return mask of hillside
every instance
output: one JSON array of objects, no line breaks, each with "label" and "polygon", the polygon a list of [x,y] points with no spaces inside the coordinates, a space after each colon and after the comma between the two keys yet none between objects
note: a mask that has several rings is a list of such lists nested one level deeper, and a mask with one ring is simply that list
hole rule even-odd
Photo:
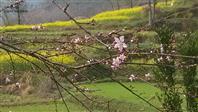
[{"label": "hillside", "polygon": [[[91,29],[98,28],[98,29],[107,27],[111,29],[113,29],[119,27],[133,27],[139,25],[148,21],[147,16],[148,18],[148,14],[146,6],[137,6],[137,7],[126,9],[117,10],[113,11],[108,11],[100,13],[90,18],[84,19],[77,19],[78,22],[83,23],[87,23],[92,21],[93,19],[96,23],[96,25],[94,26],[84,25],[87,27]],[[52,27],[63,27],[67,29],[76,28],[74,23],[71,21],[56,21],[58,22],[46,23],[41,24],[48,29],[48,28],[50,29]],[[176,3],[178,2],[173,2],[174,4],[175,5],[171,6],[172,2],[169,2],[167,6],[164,2],[157,4],[157,7],[160,11],[158,15],[159,15],[164,12],[169,11],[169,12],[173,11],[178,7],[181,5]],[[11,31],[20,30],[31,29],[32,26],[36,26],[34,25],[16,25],[14,26],[0,27],[0,31]]]},{"label": "hillside", "polygon": [[[147,5],[139,6],[117,10],[101,12],[90,18],[73,18],[89,32],[84,31],[77,26],[73,21],[59,21],[39,24],[4,26],[0,26],[0,112],[54,112],[84,112],[88,111],[93,112],[126,112],[148,112],[169,111],[177,112],[176,109],[184,111],[188,110],[186,102],[189,102],[186,96],[194,98],[198,98],[198,94],[188,94],[188,87],[195,87],[197,91],[198,76],[196,75],[198,68],[197,64],[198,46],[198,0],[192,0],[168,0],[167,5],[164,1],[156,3],[156,17],[153,25],[148,25],[149,15]],[[191,88],[194,93],[195,89]]]},{"label": "hillside", "polygon": [[[84,24],[84,27],[86,27],[89,29],[99,29],[106,28],[110,29],[121,28],[130,28],[147,23],[148,19],[148,13],[147,6],[137,6],[137,7],[112,11],[108,11],[100,13],[90,18],[84,19],[80,19],[76,18],[78,22]],[[197,24],[196,17],[197,17],[196,12],[193,12],[193,9],[197,10],[196,9],[197,5],[196,5],[195,1],[190,1],[183,5],[183,3],[179,1],[172,1],[167,4],[163,2],[158,3],[157,6],[157,20],[163,18],[169,17],[170,18],[166,18],[171,22],[171,18],[174,18],[174,20],[179,20],[176,22],[189,21],[195,21]],[[71,21],[56,21],[58,22],[45,23],[41,24],[47,29],[45,30],[62,29],[77,29],[76,25]],[[26,30],[30,30],[32,27],[37,25],[15,25],[13,26],[0,27],[0,32],[5,31],[13,31]],[[186,13],[186,16],[184,17],[179,16],[179,13]],[[90,23],[94,21],[93,25],[86,25],[86,23]],[[189,10],[189,8],[190,6],[192,9]],[[184,9],[188,9],[186,12]],[[190,11],[191,13],[188,12]]]},{"label": "hillside", "polygon": [[[21,23],[24,24],[35,24],[47,22],[60,21],[68,20],[68,18],[57,8],[52,4],[51,0],[25,0],[25,2],[22,6],[21,8],[26,10],[26,11],[21,13]],[[116,10],[122,8],[129,8],[130,6],[131,5],[129,0],[123,0],[119,1],[113,0],[71,0],[66,2],[70,3],[70,6],[68,10],[73,17],[82,18],[87,18],[92,16],[98,13],[103,12],[109,10]],[[0,18],[0,25],[13,25],[17,23],[17,18],[18,20],[17,13],[2,13],[2,21]],[[132,2],[134,6],[139,5],[145,3],[146,0],[136,0]],[[0,3],[1,4],[0,7],[2,7],[8,4],[11,1],[1,0]],[[65,1],[63,0],[58,0],[59,3],[64,4],[65,4]],[[8,18],[8,20],[7,21],[4,19]],[[55,13],[56,15],[52,14]]]}]

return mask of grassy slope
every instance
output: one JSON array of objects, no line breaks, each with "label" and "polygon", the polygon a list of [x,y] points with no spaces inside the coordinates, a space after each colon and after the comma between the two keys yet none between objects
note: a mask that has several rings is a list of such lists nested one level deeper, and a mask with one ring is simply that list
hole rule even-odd
[{"label": "grassy slope", "polygon": [[[47,29],[42,31],[34,32],[36,31],[31,31],[30,29],[32,25],[18,25],[14,26],[0,27],[0,32],[3,31],[7,31],[9,32],[0,33],[0,34],[8,36],[14,36],[14,38],[29,38],[27,39],[37,36],[40,38],[49,38],[60,37],[63,35],[67,35],[76,32],[82,33],[83,32],[78,29],[79,30],[73,30],[73,29],[64,31],[66,30],[62,28],[67,27],[75,26],[74,22],[68,21],[57,21],[59,22],[46,23],[42,24],[47,27]],[[85,22],[90,21],[93,19],[97,21],[99,26],[109,26],[113,25],[114,27],[111,28],[116,28],[129,27],[133,24],[137,23],[139,21],[144,21],[146,16],[144,12],[144,8],[139,6],[133,8],[110,11],[103,12],[92,17],[93,18],[78,20],[81,22]],[[177,0],[181,2],[175,2],[175,5],[171,6],[171,2],[170,1],[167,7],[163,2],[158,3],[157,7],[164,9],[169,11],[177,9],[179,6],[186,7],[191,7],[195,1],[196,0],[189,0],[185,6],[183,6],[181,0]],[[0,60],[1,63],[5,63],[0,65],[0,70],[2,70],[5,68],[9,68],[10,64],[9,57],[7,54],[0,54],[1,55]],[[15,56],[13,57],[14,61],[19,68],[25,66],[24,68],[30,68],[31,64],[29,67],[24,65],[24,63],[28,63],[24,61],[20,61],[22,60]],[[61,62],[63,58],[65,63],[70,63],[74,61],[71,56],[70,57],[64,56],[66,57],[55,57],[55,59],[53,60],[60,62]],[[99,31],[104,32],[107,30],[111,30],[112,29],[106,28],[106,30],[98,30],[98,26],[96,26],[91,30],[94,34],[95,33]],[[142,34],[143,37],[147,36],[152,33],[150,32],[146,32],[148,33]],[[147,47],[151,45],[149,43],[148,41],[148,45],[144,45],[143,47]],[[36,61],[30,57],[28,58],[36,62]],[[33,48],[30,46],[28,46],[28,48]],[[19,31],[23,29],[24,31]],[[154,36],[152,35],[148,37]]]},{"label": "grassy slope", "polygon": [[[116,26],[122,25],[133,26],[130,24],[134,24],[130,21],[132,20],[136,21],[144,16],[141,15],[140,18],[134,17],[137,13],[138,16],[142,10],[136,10],[137,12],[133,11],[135,12],[132,14],[130,12],[136,8],[133,9],[124,9],[117,11],[108,11],[97,15],[89,19],[78,20],[81,22],[85,22],[90,21],[94,18],[101,26],[104,25],[110,25],[116,23]],[[106,84],[104,83],[100,83],[102,84],[85,85],[88,87],[101,89],[102,90],[94,93],[92,94],[94,95],[103,96],[112,99],[120,100],[130,102],[138,105],[140,105],[136,107],[140,107],[143,105],[149,110],[144,112],[152,111],[152,109],[148,107],[144,104],[138,99],[134,96],[127,93],[127,91],[123,90],[119,85],[110,83]],[[54,109],[54,104],[45,104],[38,106],[36,103],[35,105],[29,106],[9,107],[11,108],[4,107],[0,107],[1,111],[6,112],[10,110],[18,112],[23,112],[21,111],[27,110],[24,112],[48,112]],[[137,89],[138,93],[144,93],[143,96],[148,99],[152,97],[156,93],[154,92],[159,91],[154,88],[149,86],[147,86],[140,84],[133,84]],[[70,21],[62,21],[58,22],[50,23],[46,23],[43,25],[49,28],[58,27],[73,27],[74,23]],[[0,27],[0,31],[17,31],[26,29],[30,29],[32,25],[20,25],[22,26],[15,25],[17,26]],[[76,110],[76,105],[72,104],[68,104],[74,109],[71,111],[84,111],[81,108]],[[44,33],[43,35],[53,32],[43,31],[45,32],[36,32],[38,33]],[[61,105],[60,103],[60,108],[63,109],[65,108],[62,103]],[[35,32],[29,31],[30,35],[34,34]],[[192,5],[193,4],[189,4],[184,7],[188,7]],[[19,32],[9,32],[11,33],[15,33],[17,34]],[[133,111],[137,111],[135,107]],[[25,30],[24,35],[26,35],[26,31]],[[125,85],[130,85],[129,83]]]},{"label": "grassy slope", "polygon": [[[102,13],[96,15],[96,16],[86,19],[82,19],[78,20],[78,22],[85,23],[90,21],[94,19],[98,24],[107,24],[119,22],[127,21],[127,22],[134,19],[140,18],[144,15],[140,13],[143,9],[143,7],[133,7],[135,8],[128,9],[124,9],[113,11],[109,11]],[[58,22],[46,23],[41,24],[46,27],[70,27],[75,26],[74,22],[70,21],[56,21]],[[0,27],[0,31],[11,31],[16,30],[29,29],[33,26],[31,25],[13,25],[15,26]]]},{"label": "grassy slope", "polygon": [[[143,102],[135,96],[131,94],[126,90],[119,85],[115,83],[100,83],[96,84],[92,84],[82,85],[83,87],[87,87],[91,89],[100,90],[93,93],[91,95],[102,96],[110,100],[113,99],[112,102],[116,102],[121,101],[119,104],[118,102],[116,107],[113,106],[113,108],[124,109],[125,111],[126,112],[135,112],[139,111],[144,112],[155,112],[155,109],[154,109],[147,104]],[[22,106],[16,106],[4,107],[0,107],[2,110],[2,112],[6,112],[10,110],[14,112],[51,112],[55,110],[55,106],[52,101],[52,103],[45,103],[37,104]],[[130,85],[134,87],[134,91],[136,92],[142,96],[147,99],[149,99],[157,93],[159,93],[159,90],[156,88],[152,86],[145,83],[136,82],[133,82],[129,83],[123,83],[129,87]],[[68,102],[71,112],[80,112],[85,111],[81,106],[70,102],[71,103]],[[60,112],[67,111],[62,103],[58,103],[59,112]],[[122,107],[122,102],[128,102],[130,103],[130,107],[129,105],[126,105],[126,107]],[[156,99],[152,99],[151,102],[158,106],[160,105],[156,101]],[[94,112],[99,110],[101,109],[96,110],[96,108]]]},{"label": "grassy slope", "polygon": [[[1,108],[1,112],[11,112],[9,111],[14,112],[55,112],[56,110],[56,105],[52,102],[50,103],[34,104],[30,105],[20,106],[16,106],[4,107],[0,107]],[[85,112],[86,110],[80,106],[78,105],[76,105],[72,103],[67,102],[68,105],[71,112]],[[58,112],[63,112],[67,111],[65,105],[62,103],[57,103],[57,108]]]},{"label": "grassy slope", "polygon": [[[99,31],[104,32],[106,32],[114,28],[129,27],[134,25],[140,21],[142,21],[141,22],[145,20],[146,15],[144,12],[144,8],[139,6],[133,8],[117,10],[113,11],[107,11],[96,15],[91,18],[87,19],[82,19],[78,21],[80,22],[84,22],[91,21],[93,18],[97,23],[97,25],[93,27],[92,31],[90,32],[95,33]],[[26,39],[30,39],[35,37],[36,36],[40,38],[49,38],[60,37],[63,35],[68,35],[72,33],[73,32],[83,32],[78,29],[79,30],[64,30],[63,27],[72,27],[76,25],[73,22],[69,21],[57,21],[59,22],[45,23],[42,25],[48,28],[47,29],[42,31],[34,32],[36,31],[32,31],[29,29],[33,26],[31,25],[19,25],[3,27],[0,27],[0,32],[3,31],[8,31],[4,33],[0,33],[0,35],[5,35],[8,37],[12,37],[22,39],[22,38]],[[13,69],[10,67],[10,59],[8,55],[6,54],[0,54],[1,55],[0,60],[1,63],[0,70],[7,68]],[[23,70],[27,68],[31,68],[31,65],[27,66],[26,65],[27,62],[19,58],[20,57],[13,56],[13,60],[16,65],[19,69],[24,68]],[[69,63],[73,62],[73,61],[72,57],[68,57],[67,56],[63,57],[55,57],[55,60],[59,62],[64,58],[64,62]],[[99,28],[104,27],[109,27],[107,26],[112,26],[112,28],[106,28],[107,30],[98,30],[98,26]],[[157,6],[164,8],[164,5],[165,4],[161,3]],[[38,61],[35,60],[30,57],[27,58],[37,63]],[[30,46],[26,46],[31,49],[32,48],[31,44]]]},{"label": "grassy slope", "polygon": [[[130,107],[125,106],[125,111],[138,112],[140,111],[145,112],[155,112],[156,110],[148,105],[148,104],[144,102],[140,99],[135,96],[125,89],[118,84],[116,83],[109,82],[107,83],[100,83],[84,85],[82,86],[90,88],[94,90],[99,90],[97,91],[92,93],[92,95],[101,96],[102,96],[109,99],[113,102],[114,101],[128,102],[131,104]],[[122,83],[125,85],[141,96],[147,100],[148,100],[153,104],[158,107],[160,106],[158,100],[154,96],[159,93],[160,93],[160,90],[152,85],[144,83],[138,82],[129,82],[127,83]],[[124,106],[120,104],[121,105],[117,105],[118,110],[119,108],[121,109],[123,108],[119,106]]]},{"label": "grassy slope", "polygon": [[[86,23],[91,21],[94,19],[96,22],[96,26],[84,25],[83,26],[89,29],[94,32],[98,32],[99,31],[104,32],[107,30],[110,30],[118,28],[120,29],[125,27],[126,28],[132,28],[140,24],[144,23],[148,21],[148,13],[145,9],[144,6],[137,6],[137,7],[125,9],[110,11],[103,12],[96,15],[90,18],[76,20],[82,23]],[[75,32],[81,32],[75,24],[74,22],[70,21],[56,21],[58,22],[45,23],[41,24],[47,28],[44,30],[35,32],[30,30],[33,25],[18,25],[3,27],[5,26],[0,27],[0,32],[4,32],[7,31],[6,34],[10,34],[14,35],[18,37],[22,36],[22,35],[27,37],[28,36],[35,35],[48,36],[52,37],[55,35],[69,34]],[[171,4],[173,2],[168,2],[168,6],[163,2],[158,3],[156,7],[163,11],[161,12],[173,12],[177,10],[179,8],[186,8],[191,7],[198,1],[194,0],[189,0],[184,6],[183,1],[184,0],[173,0],[174,5],[172,7]],[[106,29],[106,30],[102,30],[102,29]],[[13,32],[16,31],[18,32]]]},{"label": "grassy slope", "polygon": [[[89,22],[93,20],[95,20],[97,24],[96,27],[129,27],[136,26],[136,25],[145,21],[147,21],[147,15],[145,11],[144,6],[137,6],[137,7],[125,9],[118,10],[112,11],[108,11],[100,13],[90,18],[84,19],[80,19],[76,21],[83,23]],[[75,23],[72,21],[56,21],[58,22],[44,23],[42,25],[48,28],[53,27],[60,27],[75,28]],[[16,25],[12,26],[0,27],[0,31],[14,31],[19,30],[32,29],[30,28],[34,25]],[[170,6],[171,2],[166,6],[165,3],[161,2],[163,3],[158,3],[157,7],[161,8],[162,9],[171,9],[169,8],[174,6]]]}]

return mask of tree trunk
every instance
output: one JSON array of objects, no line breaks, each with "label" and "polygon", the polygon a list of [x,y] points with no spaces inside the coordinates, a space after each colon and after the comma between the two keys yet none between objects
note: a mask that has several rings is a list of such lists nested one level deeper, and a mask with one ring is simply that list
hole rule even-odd
[{"label": "tree trunk", "polygon": [[152,22],[154,23],[155,22],[156,10],[156,2],[157,4],[156,0],[153,0],[153,6],[152,10],[153,8],[152,13]]},{"label": "tree trunk", "polygon": [[151,27],[153,23],[152,18],[152,5],[151,0],[148,0],[149,12],[149,24]]},{"label": "tree trunk", "polygon": [[18,4],[16,7],[18,20],[18,24],[21,24],[20,11],[20,6]]},{"label": "tree trunk", "polygon": [[118,0],[117,1],[117,5],[118,11],[120,9],[120,5],[118,1]]},{"label": "tree trunk", "polygon": [[114,10],[114,6],[111,0],[108,0],[113,10]]},{"label": "tree trunk", "polygon": [[131,5],[130,3],[132,9],[133,7],[133,0],[131,0]]}]

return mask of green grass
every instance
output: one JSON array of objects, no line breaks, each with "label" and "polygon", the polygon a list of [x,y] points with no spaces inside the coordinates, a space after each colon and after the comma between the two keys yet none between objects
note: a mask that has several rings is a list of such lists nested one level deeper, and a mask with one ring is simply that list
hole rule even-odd
[{"label": "green grass", "polygon": [[[117,99],[125,101],[132,102],[135,100],[133,99],[138,99],[137,97],[133,95],[128,91],[122,87],[118,84],[113,82],[110,82],[106,83],[98,83],[94,84],[80,85],[83,87],[88,87],[88,88],[97,90],[99,90],[93,93],[95,95],[104,96],[110,98]],[[134,87],[133,90],[140,94],[142,94],[142,96],[149,99],[151,97],[155,95],[155,93],[159,93],[161,91],[157,88],[153,86],[155,85],[150,85],[145,83],[139,82],[130,82],[126,83],[123,83],[128,87]]]},{"label": "green grass", "polygon": [[[111,107],[112,108],[116,109],[117,107],[118,112],[120,112],[124,109],[127,112],[135,112],[139,111],[144,112],[155,112],[156,110],[151,107],[147,104],[143,102],[138,98],[132,94],[131,94],[125,89],[119,85],[115,83],[97,83],[95,84],[91,84],[81,85],[81,87],[87,87],[91,89],[98,90],[98,91],[91,93],[85,93],[94,96],[98,96],[98,98],[105,97],[105,100],[112,100]],[[55,105],[52,101],[47,103],[37,103],[23,105],[8,106],[4,106],[0,107],[1,108],[1,112],[6,112],[10,111],[15,112],[54,112],[55,110]],[[124,83],[125,85],[129,87],[130,85],[134,87],[134,91],[142,96],[148,100],[149,99],[155,95],[155,93],[160,93],[159,89],[156,88],[148,84],[139,82],[131,82],[129,83]],[[67,102],[68,105],[71,110],[71,112],[85,112],[84,108],[78,104],[73,102]],[[58,112],[62,112],[67,110],[66,109],[63,104],[58,101]],[[0,94],[0,96],[4,97],[8,99],[12,99],[17,96],[14,96],[4,95]],[[97,110],[102,110],[106,109],[106,107],[104,108],[100,107],[96,105],[94,112],[99,111]],[[155,103],[157,103],[157,99],[154,99],[150,101],[155,105],[159,106],[160,105]],[[27,100],[30,101],[29,103],[31,103],[31,101],[32,100]],[[103,100],[103,98],[102,99],[99,100]],[[6,99],[1,99],[4,100]]]},{"label": "green grass", "polygon": [[[25,31],[13,31],[1,33],[4,35],[8,37],[13,37],[15,39],[31,39],[36,37],[40,39],[53,39],[64,38],[62,37],[66,38],[73,34],[74,34],[78,33],[78,35],[84,35],[84,32],[83,31],[79,29],[66,30],[59,28],[61,29],[52,29],[48,30],[34,31],[29,30]],[[99,32],[108,33],[112,31],[111,29],[90,29],[92,30],[88,30],[93,34],[95,34]]]},{"label": "green grass", "polygon": [[[144,108],[152,110],[152,107],[151,107],[140,99],[135,96],[125,89],[118,84],[116,83],[108,82],[110,83],[102,83],[92,84],[84,85],[81,87],[85,87],[96,90],[98,91],[91,93],[94,95],[98,96],[102,96],[106,98],[112,99],[125,102],[129,102],[136,105],[137,107]],[[151,101],[154,105],[159,106],[159,102],[158,102],[157,98],[152,99],[155,95],[160,93],[160,90],[157,88],[151,85],[145,83],[137,82],[129,82],[127,83],[123,83],[128,87],[134,87],[133,90],[134,91],[138,94],[142,96],[144,98]]]},{"label": "green grass", "polygon": [[[148,104],[144,102],[140,99],[135,96],[115,82],[102,82],[104,83],[100,83],[84,84],[79,86],[88,88],[92,90],[97,90],[91,93],[87,92],[85,94],[97,97],[97,101],[111,101],[110,104],[110,108],[116,110],[118,111],[116,112],[123,112],[123,110],[126,112],[157,112],[155,109]],[[10,112],[8,111],[17,112],[54,112],[55,110],[55,105],[52,101],[50,102],[39,102],[38,98],[36,98],[32,97],[32,101],[30,100],[31,98],[27,99],[29,98],[24,97],[24,101],[25,100],[29,101],[30,104],[24,103],[26,104],[21,104],[20,101],[16,104],[20,104],[19,105],[7,106],[0,106],[1,112]],[[140,82],[123,82],[123,84],[130,88],[136,93],[144,98],[156,106],[160,108],[160,104],[158,100],[155,96],[157,95],[155,94],[160,94],[160,90],[151,84]],[[71,111],[72,112],[85,112],[85,109],[80,105],[74,101],[70,98],[67,102]],[[106,106],[102,106],[99,104],[97,104],[91,107],[94,111],[95,112],[103,112],[107,109]],[[16,99],[16,96],[10,95],[0,94],[0,101],[12,99]],[[57,101],[58,108],[58,112],[62,112],[67,110],[66,109],[63,104],[59,101]],[[85,103],[86,105],[90,105],[86,99]],[[80,97],[77,92],[76,97]],[[37,101],[37,103],[36,103],[33,101]],[[31,104],[31,102],[34,102],[34,103]],[[185,104],[183,104],[184,108]]]},{"label": "green grass", "polygon": [[[19,106],[1,107],[0,105],[0,111],[3,112],[55,112],[56,110],[56,105],[52,102],[50,103],[45,103],[37,104],[27,105]],[[67,102],[67,104],[71,112],[86,112],[86,110],[84,108],[79,105],[78,105],[71,103]],[[66,112],[67,110],[64,104],[59,102],[57,104],[57,108],[58,112]]]}]

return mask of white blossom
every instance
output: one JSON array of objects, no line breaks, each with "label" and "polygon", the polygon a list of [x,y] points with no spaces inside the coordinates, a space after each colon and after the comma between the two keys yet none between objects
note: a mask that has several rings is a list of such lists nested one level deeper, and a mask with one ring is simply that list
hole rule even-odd
[{"label": "white blossom", "polygon": [[89,88],[86,88],[83,90],[88,91],[89,91]]},{"label": "white blossom", "polygon": [[174,1],[172,1],[171,4],[172,7],[174,5]]},{"label": "white blossom", "polygon": [[85,34],[85,38],[84,36],[85,40],[91,39],[90,38],[90,37],[86,35]]},{"label": "white blossom", "polygon": [[37,30],[37,27],[36,26],[32,26],[31,29],[33,30]]},{"label": "white blossom", "polygon": [[107,46],[109,50],[112,48],[112,47],[108,45],[109,46]]},{"label": "white blossom", "polygon": [[110,63],[107,61],[104,63],[107,65]]},{"label": "white blossom", "polygon": [[32,26],[31,29],[37,31],[35,30],[40,30],[45,28],[41,25],[36,25],[38,26]]},{"label": "white blossom", "polygon": [[170,52],[174,53],[177,51],[173,50]]},{"label": "white blossom", "polygon": [[89,64],[95,60],[93,59],[91,59],[86,62]]},{"label": "white blossom", "polygon": [[114,30],[108,33],[110,34],[107,35],[111,35],[117,32]]},{"label": "white blossom", "polygon": [[163,60],[163,59],[162,55],[161,57],[156,60],[159,62]]},{"label": "white blossom", "polygon": [[160,48],[160,52],[163,53],[164,53],[163,43],[162,45],[161,43]]},{"label": "white blossom", "polygon": [[58,51],[61,49],[58,47],[55,49]]},{"label": "white blossom", "polygon": [[171,60],[170,56],[166,56],[166,58],[169,62]]},{"label": "white blossom", "polygon": [[74,77],[77,77],[78,75],[79,74],[75,74]]},{"label": "white blossom", "polygon": [[74,38],[74,43],[76,43],[76,44],[81,42],[81,39],[80,38],[76,38],[75,40]]},{"label": "white blossom", "polygon": [[24,1],[23,0],[16,0],[15,3],[19,3]]},{"label": "white blossom", "polygon": [[89,59],[87,62],[89,65],[91,63]]},{"label": "white blossom", "polygon": [[16,85],[16,87],[21,88],[21,84],[18,82],[14,85]]},{"label": "white blossom", "polygon": [[7,84],[11,82],[11,80],[7,77],[6,76],[5,83]]},{"label": "white blossom", "polygon": [[136,79],[135,75],[131,74],[129,78],[128,78],[131,82],[135,80],[136,80]]},{"label": "white blossom", "polygon": [[145,74],[145,77],[151,77],[151,75],[152,74],[149,73]]}]

